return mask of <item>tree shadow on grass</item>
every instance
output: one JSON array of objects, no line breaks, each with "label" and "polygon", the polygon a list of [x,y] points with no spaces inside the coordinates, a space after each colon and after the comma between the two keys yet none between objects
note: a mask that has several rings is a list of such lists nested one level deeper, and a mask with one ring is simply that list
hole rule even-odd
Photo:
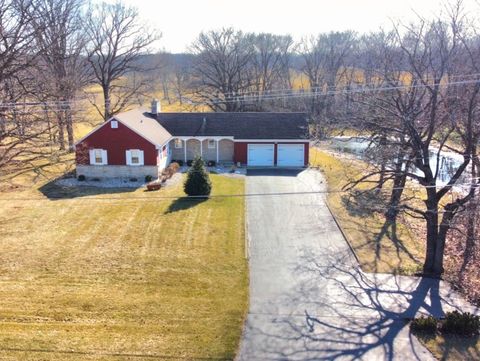
[{"label": "tree shadow on grass", "polygon": [[355,189],[350,191],[347,195],[343,195],[341,198],[343,206],[347,211],[350,216],[363,217],[370,217],[375,213],[381,211],[381,207],[383,206],[384,202],[382,195],[375,190],[359,190]]},{"label": "tree shadow on grass", "polygon": [[[381,243],[385,236],[395,248],[395,253],[398,260],[398,263],[394,271],[397,272],[411,274],[418,274],[421,270],[421,264],[419,259],[406,247],[404,242],[397,236],[397,220],[392,221],[387,219],[386,218],[381,228],[378,232],[373,241],[375,245],[376,259],[380,259]],[[404,262],[409,261],[412,263],[409,269],[405,268]],[[406,255],[403,258],[400,254]]]},{"label": "tree shadow on grass", "polygon": [[165,214],[173,213],[178,211],[187,210],[196,206],[208,200],[209,199],[208,197],[202,198],[196,198],[182,197],[174,200],[171,203],[165,212]]}]

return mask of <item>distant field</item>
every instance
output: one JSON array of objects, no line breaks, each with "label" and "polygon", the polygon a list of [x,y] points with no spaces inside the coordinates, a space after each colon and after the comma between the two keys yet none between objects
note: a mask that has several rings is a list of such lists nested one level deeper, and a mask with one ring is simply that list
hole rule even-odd
[{"label": "distant field", "polygon": [[[0,193],[0,198],[34,198],[30,200],[0,201],[0,298],[0,360],[103,360],[194,359],[198,358],[231,359],[236,351],[247,306],[247,265],[244,255],[244,200],[240,198],[224,198],[195,203],[155,197],[182,195],[181,184],[152,193],[123,189],[101,190],[93,188],[63,190],[50,184],[38,190]],[[243,193],[244,181],[212,174],[214,194]],[[59,200],[48,199],[57,196],[66,197]]]}]

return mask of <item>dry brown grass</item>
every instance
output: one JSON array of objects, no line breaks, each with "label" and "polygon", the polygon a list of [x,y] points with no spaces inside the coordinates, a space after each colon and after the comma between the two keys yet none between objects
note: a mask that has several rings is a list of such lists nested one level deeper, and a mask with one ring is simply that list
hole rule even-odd
[{"label": "dry brown grass", "polygon": [[[193,359],[197,357],[231,359],[236,351],[247,306],[247,264],[244,258],[244,200],[240,198],[224,198],[195,203],[155,197],[182,195],[181,184],[158,192],[133,191],[125,189],[104,190],[92,188],[61,189],[51,184],[37,190],[31,189],[20,192],[0,193],[0,198],[19,198],[32,200],[0,201],[0,298],[0,360],[107,360],[146,359],[151,356]],[[212,175],[214,194],[242,193],[245,187],[242,180]],[[48,199],[59,195],[64,198],[57,200]]]},{"label": "dry brown grass", "polygon": [[[411,225],[400,221],[397,225],[395,233],[391,228],[385,229],[385,218],[381,212],[372,212],[362,204],[363,199],[344,193],[330,193],[327,198],[330,206],[356,253],[360,261],[363,270],[367,272],[378,272],[411,274],[419,271],[424,250],[423,240],[417,237],[417,232],[410,232]],[[337,157],[327,152],[312,147],[310,153],[310,164],[317,166],[322,170],[326,177],[329,190],[341,190],[347,182],[360,176],[365,168],[365,164],[360,161]]]},{"label": "dry brown grass", "polygon": [[425,337],[417,336],[420,340],[438,360],[449,361],[478,361],[480,358],[480,342],[478,337],[464,338],[466,337],[460,337],[453,335],[437,335],[434,337]]}]

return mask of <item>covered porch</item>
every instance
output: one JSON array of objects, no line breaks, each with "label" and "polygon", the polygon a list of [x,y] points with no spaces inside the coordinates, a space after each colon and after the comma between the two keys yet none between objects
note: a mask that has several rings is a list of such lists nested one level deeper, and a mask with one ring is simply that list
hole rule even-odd
[{"label": "covered porch", "polygon": [[218,164],[225,163],[233,163],[234,155],[234,144],[233,137],[223,136],[217,137],[175,137],[170,142],[170,148],[172,151],[172,160],[183,160],[185,163],[193,159],[198,156],[202,157],[206,161],[213,161]]}]

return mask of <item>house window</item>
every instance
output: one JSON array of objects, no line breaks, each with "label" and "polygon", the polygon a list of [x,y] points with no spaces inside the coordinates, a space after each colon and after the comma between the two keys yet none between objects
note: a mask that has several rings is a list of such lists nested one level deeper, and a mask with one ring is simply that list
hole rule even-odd
[{"label": "house window", "polygon": [[175,148],[182,148],[183,146],[183,144],[181,143],[183,143],[181,139],[175,139]]},{"label": "house window", "polygon": [[137,150],[132,150],[131,153],[131,161],[132,165],[138,165],[140,162],[140,152]]},{"label": "house window", "polygon": [[107,164],[107,154],[106,150],[100,149],[91,149],[90,152],[90,164],[93,165],[103,165]]},{"label": "house window", "polygon": [[209,139],[208,142],[208,148],[210,149],[214,149],[216,146],[216,141],[212,139]]},{"label": "house window", "polygon": [[112,120],[111,123],[111,128],[113,129],[117,129],[118,127],[118,121]]},{"label": "house window", "polygon": [[136,150],[127,150],[126,153],[126,161],[127,165],[138,166],[144,165],[144,157],[143,152],[144,151],[135,149]]}]

